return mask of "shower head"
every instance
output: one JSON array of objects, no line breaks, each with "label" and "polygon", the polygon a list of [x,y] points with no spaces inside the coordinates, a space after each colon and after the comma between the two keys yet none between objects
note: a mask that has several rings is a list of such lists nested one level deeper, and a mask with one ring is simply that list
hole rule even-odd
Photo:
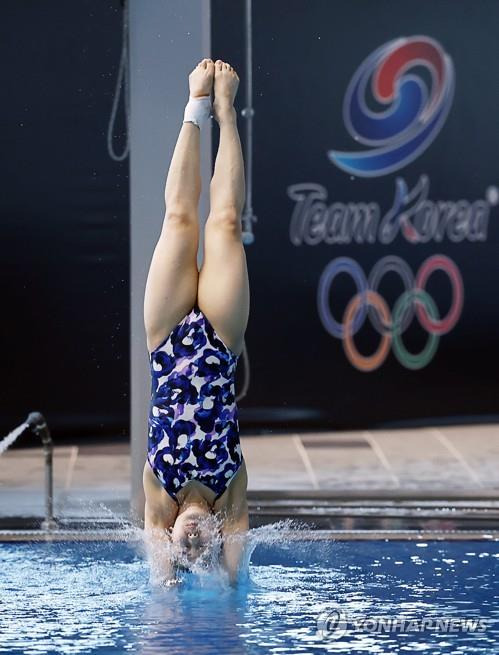
[{"label": "shower head", "polygon": [[49,443],[51,439],[50,433],[45,419],[40,412],[31,412],[26,420],[28,427],[34,434],[41,437],[42,443]]}]

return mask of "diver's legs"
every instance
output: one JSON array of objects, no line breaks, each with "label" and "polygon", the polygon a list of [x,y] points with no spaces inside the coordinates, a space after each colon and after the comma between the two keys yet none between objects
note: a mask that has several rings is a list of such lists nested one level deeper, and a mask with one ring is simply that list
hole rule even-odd
[{"label": "diver's legs", "polygon": [[214,115],[220,126],[220,138],[213,177],[210,184],[210,213],[205,225],[204,256],[203,265],[199,275],[198,304],[227,346],[238,355],[242,351],[249,312],[250,293],[246,257],[241,237],[241,214],[244,206],[245,194],[244,164],[237,126],[237,117],[233,104],[239,82],[238,76],[229,65],[218,60],[215,64],[214,101]]},{"label": "diver's legs", "polygon": [[[201,188],[200,159],[200,128],[191,122],[184,122],[181,127],[168,172],[165,188],[165,200],[166,210],[161,232],[152,257],[146,284],[144,303],[144,320],[149,352],[156,348],[196,303],[198,280],[197,255],[199,234],[198,217],[198,207]],[[204,59],[189,75],[190,96],[211,95],[213,83],[214,65],[210,59]]]}]

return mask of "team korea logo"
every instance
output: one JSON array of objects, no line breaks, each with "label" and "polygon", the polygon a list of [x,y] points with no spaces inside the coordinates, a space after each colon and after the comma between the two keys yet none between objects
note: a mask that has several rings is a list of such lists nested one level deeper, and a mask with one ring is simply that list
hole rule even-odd
[{"label": "team korea logo", "polygon": [[[448,255],[441,252],[428,253],[428,247],[433,241],[439,249],[446,241],[457,254],[456,245],[465,242],[477,244],[487,242],[491,213],[499,204],[499,187],[493,183],[485,187],[481,195],[473,199],[458,197],[432,199],[431,194],[431,176],[422,170],[409,184],[400,171],[395,177],[382,179],[417,159],[433,142],[444,126],[453,102],[455,86],[454,66],[450,56],[436,40],[426,36],[417,35],[392,39],[375,50],[355,70],[344,96],[343,115],[345,127],[358,146],[355,151],[328,150],[327,157],[341,172],[360,182],[355,185],[335,184],[332,198],[324,185],[312,180],[296,182],[287,187],[287,195],[294,203],[289,225],[289,239],[295,247],[328,245],[334,248],[335,258],[326,264],[318,280],[316,297],[318,317],[325,331],[342,342],[345,357],[353,367],[365,374],[378,370],[392,353],[402,366],[413,371],[425,368],[436,357],[440,338],[457,326],[465,304],[465,284],[458,264]],[[394,185],[392,200],[380,202],[379,198],[338,197],[336,192],[357,194],[365,178],[378,179],[380,184]],[[395,249],[367,267],[341,251],[346,246],[389,247]],[[376,348],[369,354],[360,353],[358,334],[367,321],[377,333]],[[396,275],[403,284],[403,292],[395,298],[385,298],[383,277]],[[406,333],[416,320],[427,334],[425,344],[416,348]],[[425,246],[425,258],[411,257],[411,264],[400,256],[408,246]],[[344,284],[349,277],[357,289],[345,304]],[[448,173],[452,196],[458,188],[452,184],[452,161]]]},{"label": "team korea logo", "polygon": [[[349,152],[334,150],[328,152],[329,159],[341,169],[356,176],[372,177],[385,175],[401,168],[418,157],[433,141],[441,129],[450,110],[454,93],[454,70],[451,58],[445,53],[439,43],[425,35],[405,38],[397,38],[383,45],[364,60],[352,78],[345,95],[343,109],[343,117],[346,128],[357,144],[367,146],[365,151]],[[415,73],[421,66],[428,70],[432,84],[428,89],[424,77]],[[368,91],[381,110],[376,112],[368,105]]]}]

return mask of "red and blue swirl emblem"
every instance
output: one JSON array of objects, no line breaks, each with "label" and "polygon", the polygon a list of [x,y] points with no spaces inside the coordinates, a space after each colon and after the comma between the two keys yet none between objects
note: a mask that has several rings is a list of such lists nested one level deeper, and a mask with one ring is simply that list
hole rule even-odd
[{"label": "red and blue swirl emblem", "polygon": [[[368,150],[352,152],[334,150],[328,151],[328,157],[339,168],[353,175],[365,177],[373,177],[385,175],[401,168],[417,158],[432,142],[442,128],[451,106],[454,92],[454,70],[451,58],[435,40],[425,36],[414,36],[395,39],[386,43],[372,53],[360,66],[352,78],[345,95],[343,113],[346,128],[357,143],[367,146]],[[429,75],[422,75],[422,69],[417,67],[428,69]],[[369,99],[368,90],[372,95],[370,108],[367,103]],[[378,110],[373,109],[378,104]]]}]

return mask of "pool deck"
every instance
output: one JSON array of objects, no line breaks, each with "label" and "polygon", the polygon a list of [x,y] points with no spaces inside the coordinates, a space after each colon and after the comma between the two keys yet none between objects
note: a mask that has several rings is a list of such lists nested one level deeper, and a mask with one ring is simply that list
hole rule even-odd
[{"label": "pool deck", "polygon": [[[286,492],[285,496],[351,498],[410,498],[427,497],[470,498],[499,500],[499,424],[474,425],[391,430],[247,435],[240,437],[249,475],[249,495],[254,498],[274,496],[277,492]],[[128,443],[86,443],[81,445],[55,446],[54,455],[55,515],[77,517],[127,515],[130,495],[130,459]],[[20,448],[8,451],[0,457],[0,516],[42,516],[44,509],[44,468],[41,448]]]}]

